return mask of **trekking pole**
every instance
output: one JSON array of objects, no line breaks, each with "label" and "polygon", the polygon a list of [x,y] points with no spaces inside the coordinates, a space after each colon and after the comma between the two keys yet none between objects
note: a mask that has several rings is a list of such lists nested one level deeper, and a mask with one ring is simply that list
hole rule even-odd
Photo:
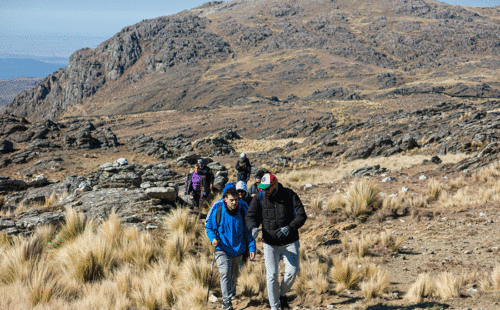
[{"label": "trekking pole", "polygon": [[212,279],[213,273],[213,269],[215,258],[215,250],[214,248],[214,253],[212,262],[211,266],[210,277],[209,275],[208,289],[207,293],[206,302],[208,303],[210,287],[210,284]]}]

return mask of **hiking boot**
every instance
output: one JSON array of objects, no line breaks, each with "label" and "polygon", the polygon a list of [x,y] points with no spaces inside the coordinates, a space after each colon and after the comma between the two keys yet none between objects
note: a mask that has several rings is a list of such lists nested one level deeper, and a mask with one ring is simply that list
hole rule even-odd
[{"label": "hiking boot", "polygon": [[279,297],[280,301],[281,310],[288,309],[290,309],[290,307],[287,301],[287,300],[286,296],[281,296]]},{"label": "hiking boot", "polygon": [[234,310],[233,306],[232,305],[231,301],[227,301],[229,302],[223,302],[223,309],[226,310]]}]

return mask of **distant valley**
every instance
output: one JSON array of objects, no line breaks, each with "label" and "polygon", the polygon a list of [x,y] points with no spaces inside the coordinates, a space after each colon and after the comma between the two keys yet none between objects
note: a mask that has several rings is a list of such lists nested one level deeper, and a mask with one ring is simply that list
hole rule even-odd
[{"label": "distant valley", "polygon": [[17,94],[23,91],[27,90],[31,88],[41,81],[44,78],[38,77],[33,78],[27,77],[19,77],[21,78],[16,78],[5,80],[0,80],[0,106],[4,106],[11,102]]},{"label": "distant valley", "polygon": [[55,72],[60,68],[64,66],[60,64],[53,64],[40,61],[32,59],[16,58],[0,58],[0,79],[3,80],[12,79],[20,77],[44,77]]}]

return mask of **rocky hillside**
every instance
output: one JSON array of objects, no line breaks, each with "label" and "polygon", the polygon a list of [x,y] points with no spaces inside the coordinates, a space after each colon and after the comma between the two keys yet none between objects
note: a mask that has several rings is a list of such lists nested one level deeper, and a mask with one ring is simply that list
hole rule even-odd
[{"label": "rocky hillside", "polygon": [[259,101],[299,100],[306,104],[312,100],[376,100],[432,94],[445,98],[499,98],[498,70],[500,63],[499,8],[467,8],[440,3],[432,0],[373,0],[368,4],[363,1],[331,0],[262,1],[256,0],[236,0],[228,2],[211,2],[197,8],[174,15],[144,21],[126,28],[94,49],[81,49],[71,56],[68,66],[47,77],[33,89],[18,95],[8,107],[6,111],[34,120],[52,119],[70,115],[108,115],[209,106],[231,105]]}]

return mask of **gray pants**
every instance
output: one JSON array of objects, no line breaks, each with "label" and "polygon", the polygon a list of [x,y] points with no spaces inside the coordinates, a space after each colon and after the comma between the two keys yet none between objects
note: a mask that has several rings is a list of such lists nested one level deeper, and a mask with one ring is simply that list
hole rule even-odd
[{"label": "gray pants", "polygon": [[[281,246],[274,246],[263,243],[266,269],[266,276],[269,299],[270,305],[272,310],[279,310],[279,296],[285,296],[287,292],[291,289],[296,277],[300,271],[300,256],[299,251],[300,245],[299,241],[294,241],[296,242]],[[285,265],[285,274],[280,286],[279,283],[279,263],[282,258]]]},{"label": "gray pants", "polygon": [[215,256],[220,275],[220,281],[223,300],[226,303],[231,301],[231,297],[235,296],[236,288],[237,278],[239,274],[239,267],[242,262],[242,256],[234,257],[232,258],[227,256],[225,252],[217,250]]}]

